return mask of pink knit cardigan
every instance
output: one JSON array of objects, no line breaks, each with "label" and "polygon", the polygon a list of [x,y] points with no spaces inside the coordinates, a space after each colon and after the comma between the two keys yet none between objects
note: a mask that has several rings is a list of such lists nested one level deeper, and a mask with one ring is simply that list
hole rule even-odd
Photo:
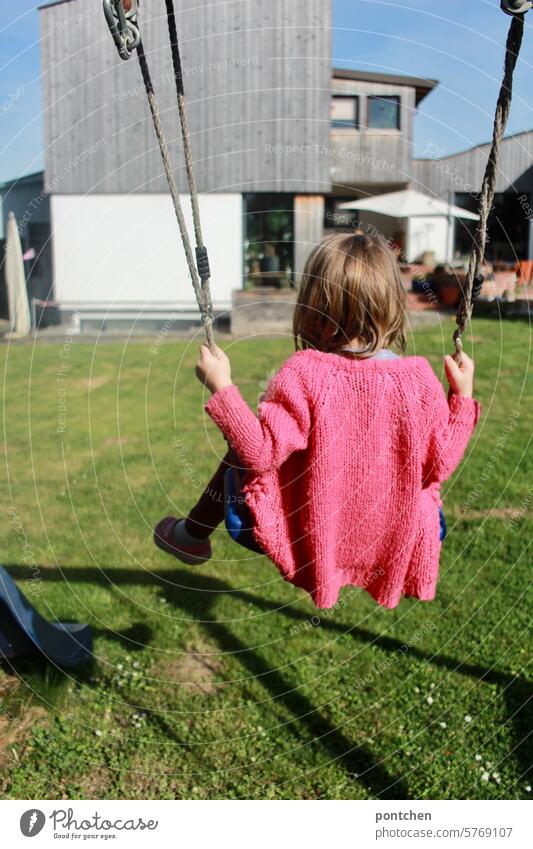
[{"label": "pink knit cardigan", "polygon": [[272,381],[256,417],[233,384],[213,395],[205,407],[247,469],[243,490],[253,518],[255,538],[286,580],[308,591],[318,607],[332,607],[337,601],[340,587],[351,584],[366,590],[381,605],[390,609],[397,606],[403,594],[430,601],[435,595],[440,555],[439,528],[440,485],[458,466],[479,416],[479,405],[475,400],[451,394],[448,401],[428,361],[420,357],[360,360],[306,349],[291,356]]}]

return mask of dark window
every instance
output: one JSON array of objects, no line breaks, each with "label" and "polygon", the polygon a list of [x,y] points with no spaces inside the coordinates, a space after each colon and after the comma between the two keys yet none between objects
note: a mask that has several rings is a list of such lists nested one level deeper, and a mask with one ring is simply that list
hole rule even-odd
[{"label": "dark window", "polygon": [[343,202],[354,201],[353,196],[340,197],[339,195],[332,197],[326,197],[325,202],[325,208],[324,225],[326,229],[334,229],[340,232],[349,232],[353,233],[354,229],[359,225],[359,216],[355,209],[347,209],[343,210],[338,208]]},{"label": "dark window", "polygon": [[27,233],[27,247],[35,250],[35,257],[26,266],[28,288],[30,296],[42,300],[49,300],[53,299],[52,288],[52,267],[51,234],[50,223],[37,223],[29,222]]},{"label": "dark window", "polygon": [[359,125],[359,98],[351,95],[333,95],[331,102],[331,126],[334,128],[344,128],[357,129]]},{"label": "dark window", "polygon": [[252,286],[264,285],[278,287],[291,285],[294,262],[294,196],[290,194],[277,194],[259,193],[244,195],[244,235],[245,285]]},{"label": "dark window", "polygon": [[[8,298],[7,293],[7,287],[5,283],[5,275],[1,273],[0,278],[0,318],[2,319],[9,320]],[[5,252],[5,239],[0,238],[0,256],[4,258]]]},{"label": "dark window", "polygon": [[374,129],[389,129],[400,130],[400,97],[396,96],[391,96],[387,97],[381,96],[370,96],[368,99],[368,127]]}]

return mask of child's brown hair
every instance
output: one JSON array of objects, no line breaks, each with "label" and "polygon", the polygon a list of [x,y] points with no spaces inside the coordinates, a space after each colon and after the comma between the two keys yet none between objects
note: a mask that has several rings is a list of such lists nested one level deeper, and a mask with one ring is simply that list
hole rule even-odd
[{"label": "child's brown hair", "polygon": [[313,348],[328,352],[338,351],[355,339],[358,339],[359,356],[368,357],[378,350],[395,345],[403,351],[405,347],[405,295],[395,255],[383,240],[356,233],[334,235],[326,238],[312,251],[307,261],[299,288],[298,298],[293,320],[293,331],[296,348]]}]

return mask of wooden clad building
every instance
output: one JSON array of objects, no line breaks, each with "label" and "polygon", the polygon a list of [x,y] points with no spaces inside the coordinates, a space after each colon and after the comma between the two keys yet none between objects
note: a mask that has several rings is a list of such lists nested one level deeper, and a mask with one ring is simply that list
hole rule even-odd
[{"label": "wooden clad building", "polygon": [[[337,211],[340,203],[412,187],[463,201],[461,190],[437,163],[412,160],[414,119],[419,106],[436,84],[436,80],[331,68],[331,0],[232,0],[194,4],[176,0],[177,22],[205,240],[209,248],[216,312],[230,311],[233,291],[246,286],[294,284],[310,249],[326,231],[353,225]],[[64,315],[75,314],[84,325],[134,322],[197,321],[195,303],[135,54],[128,62],[120,60],[103,16],[101,0],[61,0],[41,6],[41,37],[45,140],[45,188],[50,197],[53,256],[53,293]],[[139,22],[183,203],[190,218],[164,3],[142,3]],[[531,177],[527,171],[531,150],[529,137],[513,148],[506,141],[502,170],[514,186],[522,173],[530,191]],[[485,151],[481,149],[452,158],[477,187]],[[364,224],[401,243],[401,221],[367,214]]]},{"label": "wooden clad building", "polygon": [[[203,192],[269,192],[328,191],[329,183],[328,163],[317,151],[329,138],[327,121],[330,93],[330,4],[319,0],[258,0],[188,3],[178,0],[175,5],[198,187]],[[41,7],[41,28],[47,179],[59,178],[61,193],[155,193],[167,191],[136,56],[124,63],[118,56],[103,16],[101,0],[64,0]],[[165,130],[171,142],[179,189],[187,191],[178,134],[176,98],[164,2],[142,2],[139,23]],[[300,157],[276,156],[271,148],[309,145],[309,154]],[[65,173],[65,167],[85,150],[92,151],[79,166]]]}]

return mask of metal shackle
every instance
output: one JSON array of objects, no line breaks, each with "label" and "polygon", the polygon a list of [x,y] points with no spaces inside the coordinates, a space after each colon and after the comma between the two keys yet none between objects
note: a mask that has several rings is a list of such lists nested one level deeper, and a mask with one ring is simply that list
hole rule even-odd
[{"label": "metal shackle", "polygon": [[533,2],[524,2],[524,0],[501,0],[501,7],[504,12],[510,15],[518,15],[523,14],[530,10],[533,6]]}]

